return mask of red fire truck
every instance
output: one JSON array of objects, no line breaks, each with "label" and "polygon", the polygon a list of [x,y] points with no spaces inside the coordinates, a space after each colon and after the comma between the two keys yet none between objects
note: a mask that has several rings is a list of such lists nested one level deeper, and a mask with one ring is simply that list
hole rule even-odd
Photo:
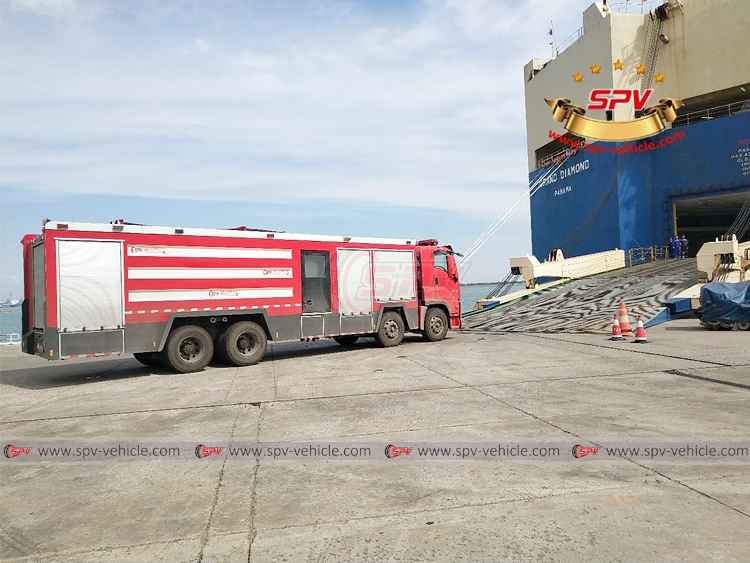
[{"label": "red fire truck", "polygon": [[24,256],[23,351],[50,359],[58,359],[130,353],[148,366],[165,365],[183,373],[204,369],[216,352],[225,362],[240,366],[255,364],[264,356],[268,340],[276,341],[330,338],[348,347],[364,336],[372,336],[382,347],[399,345],[406,331],[420,332],[427,341],[442,341],[448,330],[461,328],[460,285],[452,247],[438,245],[437,240],[409,240],[297,234],[249,229],[206,229],[144,226],[117,221],[107,224],[46,221],[41,235],[26,235],[22,240]]}]

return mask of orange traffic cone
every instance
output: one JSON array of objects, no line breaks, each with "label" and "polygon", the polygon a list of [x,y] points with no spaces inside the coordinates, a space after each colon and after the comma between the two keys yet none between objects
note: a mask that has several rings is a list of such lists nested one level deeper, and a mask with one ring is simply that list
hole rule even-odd
[{"label": "orange traffic cone", "polygon": [[648,342],[642,318],[641,316],[637,316],[637,323],[634,343],[646,343]]},{"label": "orange traffic cone", "polygon": [[612,334],[610,340],[615,341],[624,341],[625,339],[622,334],[617,314],[615,314],[612,329]]},{"label": "orange traffic cone", "polygon": [[628,314],[627,308],[624,302],[620,302],[619,307],[619,322],[622,333],[625,336],[633,336]]}]

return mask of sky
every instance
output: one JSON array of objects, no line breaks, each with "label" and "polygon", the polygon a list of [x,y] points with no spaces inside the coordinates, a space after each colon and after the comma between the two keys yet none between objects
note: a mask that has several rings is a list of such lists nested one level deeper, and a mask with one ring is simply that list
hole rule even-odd
[{"label": "sky", "polygon": [[[4,0],[0,6],[0,298],[22,295],[21,236],[41,232],[42,220],[105,222],[120,218],[136,223],[214,228],[244,226],[292,232],[409,238],[436,238],[461,252],[528,186],[522,68],[531,58],[549,55],[549,26],[553,20],[558,43],[577,30],[590,0],[431,0],[424,1],[280,0],[274,1],[186,0]],[[525,204],[461,272],[465,283],[504,279],[510,257],[530,252],[529,209]]]}]

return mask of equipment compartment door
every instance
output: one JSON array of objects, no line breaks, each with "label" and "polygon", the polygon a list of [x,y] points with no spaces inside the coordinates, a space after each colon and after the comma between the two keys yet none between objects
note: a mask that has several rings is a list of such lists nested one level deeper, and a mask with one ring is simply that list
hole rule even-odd
[{"label": "equipment compartment door", "polygon": [[346,249],[338,249],[337,258],[339,310],[342,315],[368,315],[373,312],[371,254],[369,250]]},{"label": "equipment compartment door", "polygon": [[122,242],[116,241],[59,240],[57,246],[59,327],[61,332],[83,332],[119,329],[124,326],[123,295],[123,267]]},{"label": "equipment compartment door", "polygon": [[375,300],[379,302],[399,301],[410,301],[416,299],[415,288],[415,270],[414,266],[415,256],[413,251],[374,250],[374,280],[375,284],[374,293]]},{"label": "equipment compartment door", "polygon": [[331,311],[331,280],[329,251],[301,251],[303,314],[312,313],[325,313]]}]

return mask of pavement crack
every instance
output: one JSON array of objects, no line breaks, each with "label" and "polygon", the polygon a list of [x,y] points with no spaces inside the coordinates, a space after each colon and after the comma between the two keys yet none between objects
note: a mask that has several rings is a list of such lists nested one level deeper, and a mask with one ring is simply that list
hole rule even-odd
[{"label": "pavement crack", "polygon": [[237,367],[234,374],[229,387],[225,396],[224,401],[225,402],[227,401],[230,395],[236,379],[237,379],[239,372],[240,369],[241,368]]},{"label": "pavement crack", "polygon": [[709,499],[746,517],[750,518],[750,514],[747,513],[721,500],[695,488],[675,478],[669,476],[651,467],[649,467],[635,460],[627,458],[623,458],[639,467],[643,468],[662,477],[675,484],[683,487],[704,497]]},{"label": "pavement crack", "polygon": [[256,406],[263,404],[290,403],[356,397],[362,397],[410,393],[420,393],[453,389],[466,386],[462,384],[454,386],[438,387],[430,387],[418,389],[409,389],[378,392],[350,393],[338,395],[329,395],[318,397],[305,397],[266,401],[223,403],[217,403],[179,407],[170,407],[106,413],[98,413],[53,417],[17,420],[5,420],[0,422],[0,426],[4,425],[35,422],[64,420],[111,416],[174,411],[209,408],[222,408],[236,406]]},{"label": "pavement crack", "polygon": [[668,370],[663,370],[665,373],[702,381],[714,383],[750,390],[750,385],[734,382],[693,374],[681,370],[673,369]]},{"label": "pavement crack", "polygon": [[[209,514],[204,530],[201,536],[199,553],[197,558],[198,562],[202,562],[204,557],[204,551],[209,539],[210,528],[212,521],[218,502],[225,472],[228,455],[229,454],[225,453],[215,489]],[[230,445],[232,442],[239,417],[243,410],[239,408],[235,417],[230,434],[229,439]]]},{"label": "pavement crack", "polygon": [[638,349],[617,347],[601,344],[580,342],[578,341],[551,337],[540,334],[530,333],[513,333],[522,336],[543,339],[549,341],[563,342],[567,344],[573,344],[577,345],[601,348],[609,350],[615,350],[638,354],[688,361],[722,367],[734,367],[730,364],[706,360],[702,360],[667,354],[647,351],[643,349]]},{"label": "pavement crack", "polygon": [[[257,536],[257,529],[255,524],[257,493],[257,484],[260,465],[260,459],[256,457],[253,472],[251,491],[250,511],[248,529],[248,547],[247,562],[250,563],[252,555],[252,550],[254,541]],[[259,410],[256,437],[256,443],[260,440],[262,415],[264,406],[260,405]]]},{"label": "pavement crack", "polygon": [[555,498],[565,497],[614,490],[620,491],[622,486],[618,486],[597,488],[539,495],[527,495],[517,498],[509,498],[478,502],[469,502],[452,506],[433,507],[414,510],[405,510],[393,513],[387,513],[356,517],[340,520],[328,520],[264,528],[265,531],[291,530],[297,528],[308,528],[312,526],[331,525],[340,526],[355,522],[360,522],[392,517],[411,516],[428,513],[432,514],[436,513],[462,509],[487,507]]},{"label": "pavement crack", "polygon": [[[57,396],[54,396],[48,399],[36,400],[8,416],[11,418],[20,415],[32,409],[37,408],[41,405],[47,404],[59,400]],[[87,377],[99,378],[103,375],[115,369],[128,362],[128,360],[121,360],[113,362],[114,364],[106,369],[89,375]],[[13,422],[6,418],[0,424],[8,422]],[[91,383],[79,384],[77,385],[91,385]]]},{"label": "pavement crack", "polygon": [[[566,429],[521,408],[504,401],[468,384],[461,384],[465,387],[469,388],[495,400],[532,418],[556,429],[564,433],[597,445],[602,446],[594,441]],[[674,483],[690,490],[712,500],[745,516],[750,516],[744,512],[722,501],[688,485],[670,477],[654,469],[644,465],[632,459],[626,458],[622,458],[642,468],[657,474]],[[424,365],[417,361],[409,358],[409,360],[418,365],[452,381],[460,383],[453,378],[434,369]],[[712,380],[721,383],[727,383],[719,380]],[[677,375],[688,375],[683,373],[677,373]],[[665,371],[670,373],[678,370]],[[700,379],[712,379],[708,378],[697,377]],[[732,367],[728,365],[724,367]]]},{"label": "pavement crack", "polygon": [[[171,545],[190,540],[198,539],[198,535],[192,534],[193,535],[181,536],[162,541],[148,541],[136,543],[106,545],[84,550],[62,550],[39,552],[32,555],[28,555],[17,557],[10,559],[3,558],[2,561],[52,561],[57,560],[61,556],[72,556],[105,553],[110,556],[113,550],[129,550],[134,548],[152,546],[162,544],[167,545]],[[88,560],[80,558],[76,560]]]},{"label": "pavement crack", "polygon": [[271,345],[270,350],[271,366],[272,374],[274,389],[274,401],[278,400],[278,393],[276,371],[276,364],[275,347]]},{"label": "pavement crack", "polygon": [[430,367],[424,365],[413,359],[409,358],[410,361],[434,373],[457,383],[465,388],[470,389],[513,409],[564,433],[582,439],[582,437],[542,418],[532,413],[496,397],[488,393],[477,387],[463,383]]}]

